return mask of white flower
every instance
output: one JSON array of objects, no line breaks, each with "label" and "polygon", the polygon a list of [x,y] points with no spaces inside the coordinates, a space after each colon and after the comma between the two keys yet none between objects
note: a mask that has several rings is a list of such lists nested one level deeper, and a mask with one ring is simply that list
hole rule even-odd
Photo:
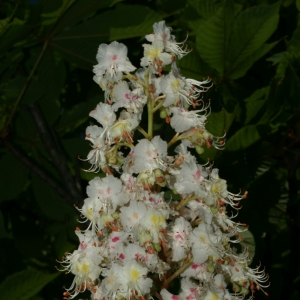
[{"label": "white flower", "polygon": [[113,110],[111,106],[105,103],[99,103],[96,108],[95,110],[91,111],[89,115],[94,118],[104,127],[106,127],[113,124],[116,119],[116,115]]},{"label": "white flower", "polygon": [[161,41],[155,41],[151,44],[143,44],[144,50],[144,56],[141,60],[141,66],[146,67],[144,66],[149,66],[149,65],[153,67],[155,72],[161,73],[163,67],[171,63],[172,61],[172,55],[169,54],[164,52],[164,43]]},{"label": "white flower", "polygon": [[169,235],[172,237],[172,246],[173,252],[172,261],[179,261],[185,257],[186,257],[186,253],[187,249],[189,249],[188,237],[192,229],[189,223],[182,217],[181,217],[177,219],[176,220]]},{"label": "white flower", "polygon": [[200,263],[202,264],[197,263],[193,263],[190,267],[185,270],[181,275],[183,277],[188,277],[188,278],[192,277],[201,281],[207,282],[211,281],[212,277],[212,273],[208,271],[208,263]]},{"label": "white flower", "polygon": [[132,294],[136,296],[138,295],[142,296],[150,292],[150,289],[152,285],[152,280],[149,278],[145,278],[148,272],[147,268],[142,266],[134,260],[130,260],[125,263],[123,267],[120,267],[117,276],[117,281],[121,284],[120,288],[122,292],[131,295],[134,291],[138,294]]},{"label": "white flower", "polygon": [[198,126],[198,127],[203,128],[206,120],[206,115],[201,115],[197,114],[202,111],[201,110],[189,111],[183,108],[177,107],[171,107],[170,110],[171,111],[173,115],[171,119],[171,124],[170,122],[171,127],[175,129],[176,132],[180,133],[190,129],[190,128]]},{"label": "white flower", "polygon": [[146,39],[151,42],[158,41],[163,41],[165,49],[165,51],[175,53],[178,57],[179,59],[190,52],[191,51],[186,51],[180,47],[184,43],[176,43],[174,35],[171,35],[171,28],[166,26],[165,21],[161,21],[158,23],[154,23],[153,27],[154,33],[145,36]]},{"label": "white flower", "polygon": [[193,164],[192,162],[188,163],[184,162],[181,166],[180,174],[176,175],[177,181],[174,185],[178,193],[182,194],[193,193],[201,198],[206,196],[206,191],[203,185],[204,180],[207,175],[207,173],[204,168],[200,165],[196,164],[196,163],[195,159]]},{"label": "white flower", "polygon": [[160,138],[159,136],[155,136],[151,141],[151,142],[146,139],[140,140],[138,144],[134,147],[134,168],[135,172],[140,173],[138,172],[148,171],[152,172],[154,169],[158,169],[165,170],[166,166],[164,161],[167,155],[167,143]]},{"label": "white flower", "polygon": [[139,240],[139,236],[141,229],[141,225],[143,221],[143,219],[142,219],[147,211],[145,204],[135,201],[131,201],[128,207],[121,207],[120,209],[121,213],[120,214],[120,218],[124,227],[124,229],[128,232],[132,232],[134,240],[138,242]]},{"label": "white flower", "polygon": [[122,72],[131,72],[136,69],[130,62],[127,56],[127,47],[123,44],[115,41],[108,45],[106,44],[101,44],[98,49],[96,57],[98,64],[94,66],[93,71],[96,74],[98,82],[100,77],[101,79],[103,75],[108,74],[113,81],[117,81],[121,79],[122,75]]},{"label": "white flower", "polygon": [[177,102],[181,102],[185,103],[186,102],[190,104],[192,103],[191,99],[188,97],[190,96],[188,92],[184,89],[185,84],[183,80],[179,78],[174,76],[173,72],[171,72],[166,76],[162,77],[161,82],[160,80],[161,90],[166,94],[166,98],[164,104],[165,107],[169,107],[171,105],[177,104]]},{"label": "white flower", "polygon": [[194,262],[200,264],[206,262],[210,255],[218,259],[220,256],[220,252],[224,248],[220,242],[222,233],[220,231],[219,235],[214,232],[212,226],[202,223],[195,228],[189,238],[192,245],[192,250]]},{"label": "white flower", "polygon": [[152,237],[153,237],[153,242],[158,244],[159,240],[159,234],[160,230],[166,228],[166,221],[164,215],[157,211],[151,208],[149,208],[145,214],[143,218],[142,226],[149,231]]},{"label": "white flower", "polygon": [[147,102],[147,97],[143,93],[143,89],[141,88],[137,88],[131,91],[129,88],[128,83],[124,81],[122,81],[113,87],[113,95],[112,101],[115,102],[112,107],[116,111],[121,107],[127,108],[128,112],[132,112],[136,114],[140,114],[142,111],[144,106]]},{"label": "white flower", "polygon": [[94,201],[94,209],[97,213],[102,211],[106,213],[110,214],[114,213],[117,207],[123,205],[128,202],[128,199],[123,191],[122,186],[122,182],[118,179],[111,175],[107,175],[107,177],[103,178],[96,177],[89,182],[89,186],[87,188],[87,193],[89,197]]}]

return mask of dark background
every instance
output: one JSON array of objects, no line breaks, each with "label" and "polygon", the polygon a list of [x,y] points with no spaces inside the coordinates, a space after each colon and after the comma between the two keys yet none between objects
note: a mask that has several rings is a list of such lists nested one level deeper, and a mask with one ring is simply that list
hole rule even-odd
[{"label": "dark background", "polygon": [[[300,299],[300,249],[299,245],[300,219],[299,205],[300,157],[300,34],[299,19],[300,1],[244,0],[158,0],[154,1],[68,0],[2,0],[0,4],[0,171],[0,299],[41,300],[62,299],[63,285],[69,286],[74,277],[57,272],[55,267],[65,251],[72,251],[79,246],[74,232],[79,214],[72,204],[82,205],[85,195],[85,190],[88,180],[100,175],[81,171],[89,165],[79,160],[78,156],[85,158],[90,148],[89,143],[84,140],[85,128],[94,122],[87,114],[103,99],[103,92],[93,81],[92,66],[96,64],[95,57],[99,44],[117,40],[127,45],[129,59],[138,68],[143,52],[144,35],[151,33],[153,23],[162,20],[172,27],[177,41],[183,41],[189,35],[187,43],[193,52],[178,62],[184,77],[202,80],[210,76],[214,85],[204,96],[205,101],[211,100],[212,112],[208,119],[207,129],[217,137],[227,133],[225,150],[206,149],[199,159],[203,164],[209,158],[220,171],[221,177],[227,180],[230,192],[249,191],[249,196],[243,203],[237,221],[249,224],[250,233],[245,238],[244,243],[251,246],[253,257],[252,266],[263,265],[270,276],[271,285],[266,290],[270,299]],[[163,130],[163,121],[158,118],[155,126],[156,134]],[[263,292],[256,292],[256,299],[267,299]],[[169,140],[172,133],[163,131],[163,138]]]}]

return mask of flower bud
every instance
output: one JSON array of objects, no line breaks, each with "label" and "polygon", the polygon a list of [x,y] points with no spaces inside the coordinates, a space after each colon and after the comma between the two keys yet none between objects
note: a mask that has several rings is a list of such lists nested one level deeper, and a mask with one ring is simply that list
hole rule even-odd
[{"label": "flower bud", "polygon": [[213,273],[214,273],[214,271],[215,269],[213,264],[211,263],[209,263],[207,267],[208,272]]},{"label": "flower bud", "polygon": [[168,115],[168,112],[166,108],[162,108],[161,110],[160,108],[160,118],[165,119],[167,116],[168,118],[169,113]]},{"label": "flower bud", "polygon": [[100,223],[104,226],[105,226],[107,222],[111,222],[115,220],[114,219],[111,214],[102,213],[100,217]]},{"label": "flower bud", "polygon": [[195,147],[197,153],[200,154],[202,154],[204,152],[204,148],[198,145]]},{"label": "flower bud", "polygon": [[140,233],[139,238],[139,242],[141,246],[142,246],[149,242],[152,242],[152,236],[146,231],[144,230]]},{"label": "flower bud", "polygon": [[154,249],[158,252],[162,251],[161,250],[161,246],[157,243],[153,243]]}]

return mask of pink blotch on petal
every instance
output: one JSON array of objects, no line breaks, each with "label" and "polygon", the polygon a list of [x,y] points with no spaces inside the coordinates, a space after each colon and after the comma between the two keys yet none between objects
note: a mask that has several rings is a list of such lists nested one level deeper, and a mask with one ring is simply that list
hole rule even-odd
[{"label": "pink blotch on petal", "polygon": [[117,237],[113,237],[112,240],[112,242],[116,242],[120,240],[120,238],[116,236]]},{"label": "pink blotch on petal", "polygon": [[173,295],[171,296],[172,300],[179,300],[179,297],[175,295]]}]

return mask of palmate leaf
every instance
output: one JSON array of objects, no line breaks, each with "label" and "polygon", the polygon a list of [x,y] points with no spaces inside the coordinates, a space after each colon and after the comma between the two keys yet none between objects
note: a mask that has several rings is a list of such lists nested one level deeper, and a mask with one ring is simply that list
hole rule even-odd
[{"label": "palmate leaf", "polygon": [[63,2],[61,6],[56,10],[52,12],[47,13],[43,13],[41,14],[42,20],[42,24],[45,25],[50,25],[56,22],[60,16],[62,16],[67,9],[76,1],[74,0],[63,0]]},{"label": "palmate leaf", "polygon": [[205,19],[209,19],[211,17],[217,12],[221,5],[220,2],[212,0],[188,0],[188,2],[192,7],[196,9],[197,13],[203,18]]},{"label": "palmate leaf", "polygon": [[[278,11],[280,6],[280,2],[270,5],[262,5],[249,8],[238,15],[233,25],[232,34],[228,48],[228,55],[226,63],[226,75],[230,76],[234,69],[238,70],[240,63],[244,69],[250,66],[244,65],[243,67],[243,62],[247,60],[252,61],[250,65],[256,60],[258,55],[253,55],[270,37],[277,28],[279,17]],[[262,49],[265,53],[268,49],[268,48]]]},{"label": "palmate leaf", "polygon": [[244,100],[244,101],[246,105],[246,114],[244,122],[246,125],[250,123],[252,119],[256,117],[258,113],[262,108],[266,102],[267,98],[266,97],[269,91],[269,87],[264,87],[264,88],[256,90],[252,95]]},{"label": "palmate leaf", "polygon": [[229,74],[230,79],[237,79],[245,75],[246,73],[251,67],[254,63],[256,61],[262,57],[270,51],[278,42],[278,41],[268,44],[264,44],[253,53],[250,55],[243,61],[238,64],[234,67],[232,69]]},{"label": "palmate leaf", "polygon": [[[134,37],[145,36],[153,31],[152,27],[154,23],[160,21],[160,16],[156,12],[146,6],[136,5],[133,6],[126,5],[120,6],[113,12],[113,17],[120,21],[114,21],[114,24],[111,24],[109,41],[125,39]],[[125,23],[123,18],[121,17],[125,15],[131,16]]]},{"label": "palmate leaf", "polygon": [[191,78],[202,81],[204,77],[206,79],[208,75],[212,76],[213,72],[213,69],[206,64],[196,51],[191,51],[190,53],[181,59],[176,62],[181,72],[185,77],[190,78]]},{"label": "palmate leaf", "polygon": [[201,57],[212,67],[217,70],[221,74],[225,73],[224,72],[227,48],[231,31],[232,24],[234,20],[234,5],[232,0],[227,0],[224,4],[212,17],[205,21],[201,23],[201,25],[198,29],[196,41],[197,43],[197,49]]},{"label": "palmate leaf", "polygon": [[256,142],[261,139],[261,138],[260,134],[256,125],[249,125],[244,127],[239,130],[230,138],[226,144],[226,150],[229,151],[236,151],[240,150],[245,149]]},{"label": "palmate leaf", "polygon": [[36,270],[25,270],[14,274],[8,277],[1,283],[0,288],[0,294],[2,299],[26,300],[37,294],[42,288],[58,276],[61,273],[47,274],[43,273]]}]

